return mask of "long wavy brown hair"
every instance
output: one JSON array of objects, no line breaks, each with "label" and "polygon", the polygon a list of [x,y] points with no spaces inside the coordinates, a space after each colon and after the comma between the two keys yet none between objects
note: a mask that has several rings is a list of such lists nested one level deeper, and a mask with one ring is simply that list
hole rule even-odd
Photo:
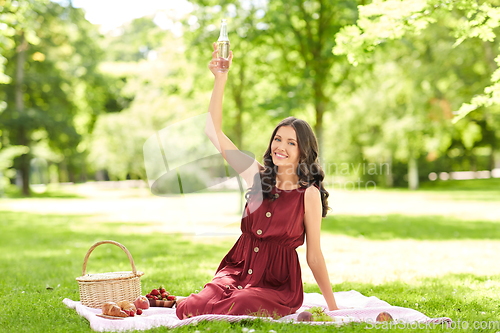
[{"label": "long wavy brown hair", "polygon": [[248,200],[252,194],[254,194],[260,190],[255,184],[261,184],[262,192],[264,198],[273,201],[274,198],[271,194],[272,189],[276,184],[277,166],[273,163],[271,153],[271,146],[277,132],[281,126],[290,126],[295,130],[300,153],[299,162],[296,172],[299,177],[299,188],[306,188],[316,183],[320,191],[322,203],[322,217],[325,217],[329,208],[328,203],[329,192],[325,190],[323,183],[325,175],[319,163],[318,156],[318,143],[313,131],[309,124],[305,121],[294,117],[288,117],[281,121],[276,127],[273,132],[267,149],[263,157],[263,164],[265,168],[255,175],[254,184],[247,192],[244,197]]}]

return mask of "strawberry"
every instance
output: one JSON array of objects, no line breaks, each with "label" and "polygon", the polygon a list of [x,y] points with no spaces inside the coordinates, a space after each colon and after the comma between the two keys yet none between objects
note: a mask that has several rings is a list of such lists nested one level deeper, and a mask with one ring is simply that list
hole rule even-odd
[{"label": "strawberry", "polygon": [[160,299],[156,296],[153,296],[154,301],[155,300],[156,300]]},{"label": "strawberry", "polygon": [[160,292],[162,293],[162,294],[166,292],[165,288],[161,288]]},{"label": "strawberry", "polygon": [[154,296],[158,296],[160,293],[157,289],[153,289],[150,294]]},{"label": "strawberry", "polygon": [[167,300],[175,300],[176,298],[176,296],[172,295],[168,295],[167,298]]},{"label": "strawberry", "polygon": [[135,315],[135,313],[132,309],[129,313],[130,318],[131,317],[134,317]]},{"label": "strawberry", "polygon": [[141,315],[143,313],[142,309],[137,309],[137,315]]},{"label": "strawberry", "polygon": [[162,298],[166,298],[167,296],[167,295],[164,291],[161,295]]},{"label": "strawberry", "polygon": [[170,294],[167,290],[166,293],[167,296],[170,295]]},{"label": "strawberry", "polygon": [[146,296],[148,299],[153,297],[149,292]]}]

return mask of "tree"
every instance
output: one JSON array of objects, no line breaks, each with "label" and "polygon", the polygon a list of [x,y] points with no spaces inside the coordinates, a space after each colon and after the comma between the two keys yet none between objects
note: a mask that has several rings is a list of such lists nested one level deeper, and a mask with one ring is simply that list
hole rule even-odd
[{"label": "tree", "polygon": [[[10,8],[13,19],[8,23],[19,32],[14,39],[14,48],[4,52],[7,59],[5,73],[13,78],[12,82],[1,87],[0,93],[7,106],[1,116],[4,136],[10,144],[33,148],[36,142],[47,142],[51,149],[59,153],[61,160],[53,161],[68,166],[70,178],[80,166],[79,156],[84,152],[84,147],[79,146],[82,136],[90,130],[97,114],[102,107],[105,85],[103,77],[96,72],[100,51],[95,42],[99,37],[97,29],[85,20],[83,11],[72,7],[64,7],[52,2],[46,3],[25,1],[16,6],[13,1]],[[23,181],[23,193],[29,196],[29,177],[32,152],[21,156],[16,162],[17,168],[21,170]]]},{"label": "tree", "polygon": [[[7,32],[2,34],[3,45],[6,49],[3,51],[7,51],[12,47],[15,51],[15,59],[16,63],[15,78],[14,82],[15,86],[14,92],[15,98],[15,112],[22,121],[25,117],[25,110],[22,87],[23,88],[25,71],[26,53],[29,43],[36,44],[40,41],[34,32],[39,25],[39,21],[36,20],[38,13],[42,11],[46,1],[25,1],[21,2],[13,1],[6,1],[3,5],[2,21],[6,25],[7,29],[1,29]],[[21,166],[20,168],[22,176],[23,186],[22,190],[25,195],[29,195],[29,162],[31,158],[28,149],[26,152],[19,157]],[[22,146],[29,146],[28,134],[23,126],[16,126],[17,132],[17,136],[16,141]],[[7,83],[11,82],[11,77],[4,74],[2,76],[2,83]],[[3,65],[6,61],[5,57],[1,56],[0,61]]]},{"label": "tree", "polygon": [[[138,157],[143,155],[143,148],[144,142],[158,131],[171,124],[199,114],[205,109],[203,97],[204,91],[200,91],[195,83],[197,74],[197,67],[190,63],[184,55],[184,41],[180,38],[176,39],[168,32],[163,32],[159,46],[149,51],[157,56],[144,58],[137,61],[109,61],[102,64],[102,71],[114,81],[123,81],[124,85],[120,88],[119,99],[130,101],[123,109],[117,112],[100,115],[89,138],[89,155],[87,160],[94,170],[107,170],[110,178],[122,180],[130,178],[147,180],[144,160]],[[123,45],[118,37],[113,37],[115,45]],[[138,49],[130,48],[127,52],[135,54]],[[143,24],[144,29],[150,30],[149,24]],[[123,59],[131,59],[129,54],[124,54]],[[136,31],[135,36],[142,36],[141,31]],[[126,40],[130,40],[131,36],[122,36]],[[130,25],[137,26],[132,21]],[[124,30],[129,30],[125,25]],[[111,50],[113,55],[116,50]],[[145,18],[140,19],[143,23]]]},{"label": "tree", "polygon": [[[250,115],[253,120],[265,115],[275,120],[294,114],[300,117],[307,114],[306,110],[309,105],[313,106],[315,115],[311,120],[320,144],[320,150],[323,145],[323,121],[325,113],[332,108],[332,96],[341,84],[345,84],[349,67],[343,57],[338,57],[329,52],[334,44],[333,36],[343,25],[355,23],[356,14],[356,1],[333,3],[329,1],[308,1],[297,0],[290,2],[274,1],[261,6],[257,3],[242,3],[235,1],[198,1],[200,8],[194,13],[200,26],[207,28],[218,26],[218,17],[230,17],[229,23],[234,33],[229,38],[236,45],[240,58],[233,62],[234,66],[231,82],[239,82],[232,86],[232,96],[238,111],[236,119],[236,142],[241,141],[238,128],[243,128],[238,122],[245,110],[244,95],[252,104],[252,108],[258,107],[259,111]],[[195,29],[193,38],[189,38],[192,45],[211,45],[214,35],[207,41],[208,29]],[[256,105],[255,101],[263,101]]]},{"label": "tree", "polygon": [[232,138],[239,149],[252,149],[253,142],[244,142],[244,132],[246,127],[243,120],[245,116],[255,118],[263,113],[259,104],[264,102],[264,98],[258,91],[265,76],[262,68],[258,66],[262,54],[266,52],[261,36],[262,30],[258,29],[263,12],[262,8],[249,3],[243,6],[234,1],[203,1],[189,18],[183,20],[185,25],[191,27],[184,32],[184,39],[189,46],[186,56],[189,61],[197,66],[197,77],[198,87],[207,86],[213,79],[207,68],[207,64],[211,57],[212,43],[216,41],[219,35],[220,19],[224,17],[228,18],[228,32],[232,50],[235,57],[233,61],[230,76],[227,87],[227,94],[230,99],[230,104],[225,98],[224,119],[224,125],[229,126],[228,135]]},{"label": "tree", "polygon": [[[400,39],[409,32],[419,33],[437,21],[437,17],[442,16],[452,17],[458,14],[458,18],[454,20],[447,20],[452,24],[453,34],[456,39],[454,46],[458,46],[467,39],[476,37],[485,42],[493,42],[496,36],[495,32],[500,25],[500,2],[496,0],[490,1],[456,0],[452,1],[434,0],[394,0],[384,1],[378,0],[368,5],[359,6],[360,17],[356,25],[346,26],[336,37],[337,45],[333,50],[335,54],[345,54],[351,63],[355,65],[368,59],[371,51],[388,40]],[[484,93],[471,99],[470,103],[465,103],[453,114],[457,116],[453,119],[454,124],[474,110],[500,103],[500,71],[496,70],[491,77],[492,84],[484,89]],[[487,59],[492,67],[500,63],[500,57],[493,57],[491,48]]]},{"label": "tree", "polygon": [[[412,126],[405,129],[410,132],[421,131],[423,138],[432,135],[427,139],[432,145],[421,145],[417,155],[426,152],[431,161],[446,153],[457,136],[465,145],[471,160],[475,159],[470,153],[476,144],[484,144],[481,132],[492,131],[485,126],[479,126],[474,118],[457,124],[465,115],[463,111],[467,101],[487,85],[485,78],[493,73],[492,54],[489,42],[471,40],[467,44],[464,37],[471,32],[466,33],[475,23],[473,18],[463,26],[463,14],[481,21],[480,10],[471,2],[395,1],[376,1],[369,5],[359,7],[360,17],[356,25],[344,28],[336,37],[337,45],[333,50],[335,54],[346,54],[350,62],[356,66],[363,63],[373,63],[381,59],[376,55],[381,52],[386,56],[388,61],[396,61],[409,70],[410,78],[416,83],[414,92],[422,96],[427,96],[427,101],[412,101],[412,109],[421,109],[423,118],[428,117],[427,121],[414,121]],[[451,122],[445,119],[433,130],[434,136],[429,131],[429,125],[436,121],[436,111],[446,112],[448,119],[452,114],[452,109],[462,109],[454,119],[455,128],[450,128]],[[497,26],[494,20],[474,32],[486,39],[492,37],[487,33]],[[407,160],[410,175],[415,173],[416,161]],[[402,55],[401,51],[413,45],[409,50],[421,56]],[[489,135],[493,155],[496,139]],[[410,188],[416,188],[416,178],[409,182]],[[485,120],[495,117],[486,115],[491,111],[483,110]],[[431,147],[441,147],[438,149],[427,150]]]}]

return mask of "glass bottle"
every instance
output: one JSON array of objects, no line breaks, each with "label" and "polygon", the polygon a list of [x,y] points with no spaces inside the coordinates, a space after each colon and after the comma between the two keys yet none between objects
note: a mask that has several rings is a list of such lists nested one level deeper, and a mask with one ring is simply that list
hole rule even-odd
[{"label": "glass bottle", "polygon": [[218,55],[219,59],[219,71],[224,72],[228,71],[229,61],[228,63],[229,56],[230,44],[227,31],[227,24],[226,19],[222,19],[221,22],[220,35],[217,42]]}]

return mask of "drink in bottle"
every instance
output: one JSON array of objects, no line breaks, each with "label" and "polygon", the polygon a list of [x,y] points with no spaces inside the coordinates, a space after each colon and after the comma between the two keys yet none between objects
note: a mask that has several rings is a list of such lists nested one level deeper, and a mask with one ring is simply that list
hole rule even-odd
[{"label": "drink in bottle", "polygon": [[220,34],[217,42],[218,52],[218,57],[220,58],[218,63],[220,72],[224,72],[228,71],[229,61],[228,62],[230,45],[227,30],[227,24],[226,19],[222,19],[221,23]]}]

